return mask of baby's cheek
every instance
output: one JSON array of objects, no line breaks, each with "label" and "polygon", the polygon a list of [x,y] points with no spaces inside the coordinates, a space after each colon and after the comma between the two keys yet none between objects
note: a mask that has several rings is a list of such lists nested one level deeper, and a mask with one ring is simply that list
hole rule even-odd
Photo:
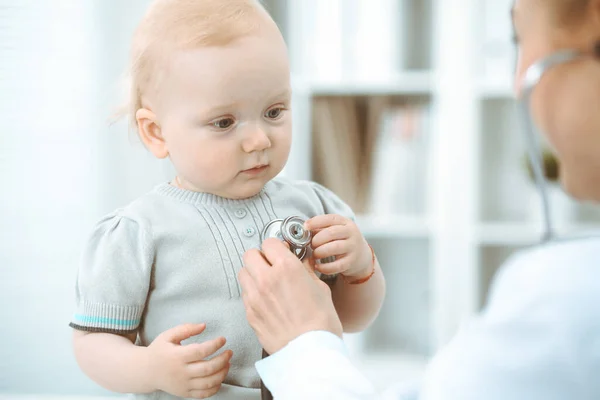
[{"label": "baby's cheek", "polygon": [[198,183],[207,179],[213,180],[217,176],[222,173],[220,169],[222,161],[214,155],[212,150],[201,143],[188,142],[182,143],[178,146],[177,151],[171,153],[171,160],[177,171],[187,177],[187,179],[193,180]]},{"label": "baby's cheek", "polygon": [[215,181],[219,181],[222,176],[226,175],[229,170],[231,170],[231,165],[233,161],[226,153],[221,152],[217,149],[212,150],[202,151],[196,153],[191,161],[194,171],[205,178],[209,178]]}]

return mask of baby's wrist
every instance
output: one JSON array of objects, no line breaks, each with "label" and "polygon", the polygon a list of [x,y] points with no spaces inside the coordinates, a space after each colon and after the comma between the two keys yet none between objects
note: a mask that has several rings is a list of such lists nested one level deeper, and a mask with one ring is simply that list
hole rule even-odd
[{"label": "baby's wrist", "polygon": [[359,280],[365,278],[371,274],[371,269],[373,269],[369,266],[364,268],[357,271],[345,272],[341,274],[346,278]]},{"label": "baby's wrist", "polygon": [[374,267],[374,263],[375,259],[373,251],[370,245],[365,240],[364,245],[365,249],[364,254],[366,256],[362,257],[365,261],[361,262],[361,265],[354,271],[348,271],[341,274],[346,278],[358,280],[365,278],[371,275]]},{"label": "baby's wrist", "polygon": [[160,372],[159,369],[161,365],[157,365],[156,360],[150,347],[146,347],[138,346],[139,349],[137,363],[140,367],[140,377],[143,387],[146,388],[145,393],[150,393],[163,389],[158,386]]}]

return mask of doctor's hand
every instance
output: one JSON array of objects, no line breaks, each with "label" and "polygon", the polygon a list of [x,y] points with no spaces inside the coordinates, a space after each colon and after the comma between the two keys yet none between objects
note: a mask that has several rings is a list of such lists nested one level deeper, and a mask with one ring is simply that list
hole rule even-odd
[{"label": "doctor's hand", "polygon": [[310,230],[313,234],[312,242],[313,258],[320,259],[335,257],[335,261],[316,265],[316,269],[320,272],[327,275],[340,274],[349,277],[362,278],[369,275],[373,267],[373,255],[369,246],[355,222],[349,219],[336,214],[327,214],[314,217],[306,221],[304,225],[305,229]]},{"label": "doctor's hand", "polygon": [[242,295],[248,321],[255,332],[264,349],[270,354],[277,352],[295,338],[305,333],[318,330],[331,332],[341,337],[343,330],[332,301],[330,288],[314,274],[314,266],[307,259],[303,264],[282,241],[275,239],[266,239],[262,246],[262,252],[256,249],[248,250],[244,256],[244,266],[239,273],[239,280],[243,291]]}]

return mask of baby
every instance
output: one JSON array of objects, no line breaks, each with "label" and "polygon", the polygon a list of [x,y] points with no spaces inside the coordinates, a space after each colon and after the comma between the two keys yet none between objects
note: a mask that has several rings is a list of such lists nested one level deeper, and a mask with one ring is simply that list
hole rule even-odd
[{"label": "baby", "polygon": [[167,400],[185,398],[260,399],[260,380],[253,364],[261,358],[262,348],[246,320],[238,277],[245,251],[261,246],[261,230],[272,220],[296,215],[306,221],[305,228],[313,233],[311,246],[314,261],[334,257],[334,262],[315,265],[319,272],[336,278],[328,284],[346,332],[363,330],[378,314],[384,291],[384,280],[374,254],[354,223],[351,209],[324,187],[308,181],[294,182],[277,177],[287,161],[291,143],[290,76],[286,47],[277,26],[257,0],[156,0],[134,34],[131,57],[132,99],[131,114],[143,143],[156,158],[169,158],[177,173],[175,178],[101,219],[88,240],[77,278],[76,311],[70,324],[74,329],[74,349],[79,366],[94,381],[113,392],[134,393],[137,399]]}]

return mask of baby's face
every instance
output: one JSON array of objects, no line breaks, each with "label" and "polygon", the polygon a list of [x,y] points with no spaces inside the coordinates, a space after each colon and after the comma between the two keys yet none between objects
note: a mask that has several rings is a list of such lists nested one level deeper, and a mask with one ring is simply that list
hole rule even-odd
[{"label": "baby's face", "polygon": [[253,36],[242,38],[224,47],[205,47],[175,54],[162,82],[157,117],[171,160],[178,173],[180,184],[186,189],[211,193],[229,198],[245,198],[257,194],[267,182],[276,176],[283,168],[288,158],[291,142],[291,92],[289,67],[285,45],[278,31],[273,27]]}]

